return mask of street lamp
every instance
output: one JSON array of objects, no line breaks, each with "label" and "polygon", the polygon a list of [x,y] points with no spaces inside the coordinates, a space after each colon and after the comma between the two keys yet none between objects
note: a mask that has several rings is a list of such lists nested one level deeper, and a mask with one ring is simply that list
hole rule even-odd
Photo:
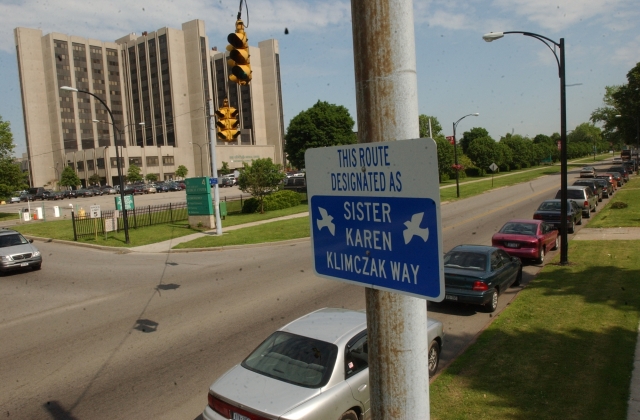
[{"label": "street lamp", "polygon": [[[560,264],[564,265],[568,264],[568,255],[567,216],[567,149],[566,116],[566,94],[565,71],[565,51],[564,38],[560,38],[559,43],[541,35],[529,32],[517,31],[508,31],[504,32],[493,32],[483,35],[483,39],[488,43],[501,38],[507,34],[520,34],[537,39],[545,44],[554,55],[559,69],[560,87],[561,115],[561,216],[560,230],[561,232],[561,253]],[[556,46],[559,50],[559,57],[555,50]],[[549,45],[553,44],[554,48]]]},{"label": "street lamp", "polygon": [[479,113],[473,113],[464,116],[457,121],[453,123],[454,154],[454,158],[456,175],[456,187],[457,197],[459,198],[460,197],[459,186],[459,173],[457,155],[456,132],[456,128],[459,122],[463,119],[469,116],[479,116]]},{"label": "street lamp", "polygon": [[120,194],[121,198],[121,204],[123,215],[125,237],[125,241],[128,245],[130,243],[129,234],[129,230],[127,212],[125,204],[124,181],[123,183],[122,169],[118,147],[118,137],[119,131],[117,127],[112,113],[110,109],[107,105],[101,98],[90,92],[63,85],[60,89],[65,91],[85,93],[94,97],[105,107],[109,114],[111,119],[111,123],[114,127],[114,141],[116,153],[118,177],[119,177]]},{"label": "street lamp", "polygon": [[55,170],[56,176],[56,188],[59,192],[59,183],[60,179],[59,172],[57,168],[58,161],[57,163],[56,161],[55,166],[56,167],[49,167]]},{"label": "street lamp", "polygon": [[[202,158],[203,158],[202,147],[202,145],[192,142],[190,142],[188,143],[199,147],[201,160],[201,176],[206,176],[204,172],[204,166]],[[208,143],[204,145],[208,145]]]}]

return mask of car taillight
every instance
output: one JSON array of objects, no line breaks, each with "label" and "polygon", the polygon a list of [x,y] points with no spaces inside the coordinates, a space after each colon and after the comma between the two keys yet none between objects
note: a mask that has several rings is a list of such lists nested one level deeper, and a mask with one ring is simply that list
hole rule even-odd
[{"label": "car taillight", "polygon": [[237,413],[248,419],[253,420],[270,420],[266,418],[246,411],[231,405],[215,397],[210,393],[208,395],[208,403],[209,407],[224,417],[229,419],[234,418],[232,413]]},{"label": "car taillight", "polygon": [[589,207],[589,203],[586,199],[583,206],[588,208]]},{"label": "car taillight", "polygon": [[540,220],[542,220],[542,216],[538,214],[534,214],[533,219]]},{"label": "car taillight", "polygon": [[486,283],[479,281],[475,281],[473,285],[473,286],[472,290],[477,291],[484,291],[488,290],[488,286]]}]

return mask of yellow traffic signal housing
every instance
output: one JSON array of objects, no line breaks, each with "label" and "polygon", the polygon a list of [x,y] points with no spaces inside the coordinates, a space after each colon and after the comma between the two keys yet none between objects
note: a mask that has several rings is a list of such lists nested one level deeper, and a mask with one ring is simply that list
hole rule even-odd
[{"label": "yellow traffic signal housing", "polygon": [[229,77],[230,81],[243,85],[248,85],[252,78],[252,72],[250,64],[250,60],[248,40],[247,36],[244,30],[243,20],[239,19],[236,22],[236,31],[228,35],[228,42],[231,44],[226,47],[229,52],[228,64],[231,68],[231,73]]},{"label": "yellow traffic signal housing", "polygon": [[238,129],[239,123],[237,119],[238,115],[238,110],[229,106],[227,98],[225,98],[223,102],[223,107],[215,111],[216,116],[218,117],[218,121],[216,122],[217,132],[217,137],[222,140],[227,141],[235,141],[241,133]]}]

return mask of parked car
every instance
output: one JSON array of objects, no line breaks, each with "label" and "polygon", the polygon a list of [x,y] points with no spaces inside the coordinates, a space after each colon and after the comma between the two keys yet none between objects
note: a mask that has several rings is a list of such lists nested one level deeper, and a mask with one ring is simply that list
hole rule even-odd
[{"label": "parked car", "polygon": [[592,178],[596,176],[596,170],[594,167],[588,166],[587,167],[583,167],[580,172],[580,178]]},{"label": "parked car", "polygon": [[611,188],[608,188],[609,192],[609,196],[611,196],[617,189],[617,182],[613,176],[614,175],[606,173],[602,173],[598,175],[597,174],[596,179],[598,179],[605,180],[609,186]]},{"label": "parked car", "polygon": [[[553,199],[543,201],[534,213],[533,218],[536,220],[541,220],[552,225],[555,229],[560,229],[561,221],[561,199]],[[567,229],[569,233],[575,233],[575,225],[582,225],[582,209],[573,200],[567,200]]]},{"label": "parked car", "polygon": [[167,182],[164,184],[168,187],[169,191],[181,191],[182,189],[177,183],[173,182]]},{"label": "parked car", "polygon": [[136,185],[129,185],[125,186],[125,190],[124,191],[125,195],[140,195],[144,194],[144,190],[143,186],[139,184],[134,184]]},{"label": "parked car", "polygon": [[620,157],[614,157],[613,159],[613,163],[620,163],[622,162],[622,158]]},{"label": "parked car", "polygon": [[615,179],[617,187],[620,187],[624,185],[624,179],[620,173],[614,171],[605,173],[605,174],[613,175],[611,176]]},{"label": "parked car", "polygon": [[307,190],[306,181],[306,177],[302,176],[293,176],[283,179],[283,185],[284,189],[288,190],[292,190],[301,193],[305,193]]},{"label": "parked car", "polygon": [[147,184],[143,186],[143,189],[145,194],[149,194],[149,193],[153,194],[157,193],[157,191],[156,187],[152,184]]},{"label": "parked car", "polygon": [[184,182],[178,181],[180,182],[176,182],[176,183],[181,189],[182,190],[186,190],[186,184]]},{"label": "parked car", "polygon": [[226,177],[220,177],[218,180],[218,186],[222,188],[228,187],[232,187],[234,184],[234,183],[233,179]]},{"label": "parked car", "polygon": [[572,186],[586,186],[590,187],[593,192],[597,197],[599,202],[603,201],[602,200],[603,194],[603,186],[595,181],[595,177],[594,179],[579,179],[574,182]]},{"label": "parked car", "polygon": [[[582,210],[583,216],[590,219],[590,213],[595,211],[597,207],[597,196],[593,192],[589,186],[569,186],[567,189],[567,198],[575,202]],[[557,199],[561,199],[561,190],[558,191],[555,197]]]},{"label": "parked car", "polygon": [[629,180],[629,172],[625,166],[623,165],[619,165],[621,166],[614,166],[609,168],[607,172],[617,172],[621,174],[623,178],[625,183],[630,181]]},{"label": "parked car", "polygon": [[53,191],[51,190],[47,190],[41,189],[43,190],[39,190],[34,196],[34,200],[47,200],[49,196]]},{"label": "parked car", "polygon": [[[201,416],[207,420],[235,419],[244,420],[271,419],[333,419],[354,420],[371,418],[366,314],[361,311],[325,308],[306,315],[284,326],[272,334],[239,364],[229,370],[209,387],[208,403]],[[431,374],[436,371],[444,338],[442,323],[430,318],[427,323],[427,334],[429,345],[427,365]]]},{"label": "parked car", "polygon": [[227,174],[222,176],[221,175],[220,179],[224,178],[228,180],[231,183],[230,186],[236,185],[237,184],[237,180],[234,174]]},{"label": "parked car", "polygon": [[493,312],[497,309],[499,295],[503,293],[511,286],[520,284],[522,277],[522,264],[520,258],[510,256],[503,250],[492,246],[474,245],[459,245],[444,255],[445,289],[445,300],[463,303],[482,305],[489,312]]},{"label": "parked car", "polygon": [[9,271],[30,268],[37,270],[41,269],[42,257],[38,249],[32,244],[34,240],[28,240],[18,232],[10,229],[2,228],[0,230],[0,272],[4,273]]},{"label": "parked car", "polygon": [[633,174],[636,170],[635,165],[635,161],[632,161],[631,160],[623,162],[623,165],[628,172],[629,174]]},{"label": "parked car", "polygon": [[540,220],[515,219],[506,223],[492,238],[492,246],[502,249],[511,256],[517,257],[521,259],[531,259],[540,264],[544,263],[545,256],[549,251],[558,249],[560,239],[558,235],[558,230],[552,225]]},{"label": "parked car", "polygon": [[20,196],[24,193],[22,192],[14,192],[12,196],[10,198],[10,203],[17,203],[21,202],[21,198]]},{"label": "parked car", "polygon": [[103,194],[112,195],[116,194],[117,193],[116,189],[110,186],[103,186],[102,189]]},{"label": "parked car", "polygon": [[101,196],[105,193],[104,192],[100,187],[94,187],[96,186],[88,188],[94,193],[94,196]]},{"label": "parked car", "polygon": [[34,199],[34,195],[29,193],[24,193],[20,195],[20,201],[22,202],[33,201]]},{"label": "parked car", "polygon": [[80,198],[81,197],[92,197],[95,195],[93,191],[93,190],[81,188],[81,189],[76,190],[76,197]]},{"label": "parked car", "polygon": [[47,197],[47,200],[60,200],[64,199],[64,193],[60,191],[53,191],[49,193]]},{"label": "parked car", "polygon": [[159,193],[163,192],[167,192],[169,191],[169,187],[166,184],[162,183],[159,183],[155,184],[157,192]]},{"label": "parked car", "polygon": [[595,176],[594,180],[602,189],[602,197],[609,198],[613,193],[613,183],[608,178],[610,177],[603,177]]},{"label": "parked car", "polygon": [[76,198],[77,194],[76,195],[77,191],[75,190],[66,190],[64,191],[63,192],[63,197],[66,198]]}]

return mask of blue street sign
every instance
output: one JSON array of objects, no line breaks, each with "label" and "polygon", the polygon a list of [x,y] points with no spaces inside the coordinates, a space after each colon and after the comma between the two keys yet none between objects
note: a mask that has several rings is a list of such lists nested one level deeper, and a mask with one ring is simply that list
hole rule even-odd
[{"label": "blue street sign", "polygon": [[318,274],[330,277],[337,277],[380,289],[400,291],[413,295],[439,297],[439,276],[438,233],[435,201],[427,198],[395,198],[328,196],[313,196],[311,202],[311,216],[313,233],[315,269]]},{"label": "blue street sign", "polygon": [[218,178],[210,178],[210,184],[211,186],[219,184],[218,183]]},{"label": "blue street sign", "polygon": [[307,186],[310,208],[312,257],[315,273],[320,276],[378,289],[401,293],[440,302],[444,297],[444,277],[437,154],[436,143],[431,139],[414,139],[392,142],[372,143],[308,149],[305,155]]}]

